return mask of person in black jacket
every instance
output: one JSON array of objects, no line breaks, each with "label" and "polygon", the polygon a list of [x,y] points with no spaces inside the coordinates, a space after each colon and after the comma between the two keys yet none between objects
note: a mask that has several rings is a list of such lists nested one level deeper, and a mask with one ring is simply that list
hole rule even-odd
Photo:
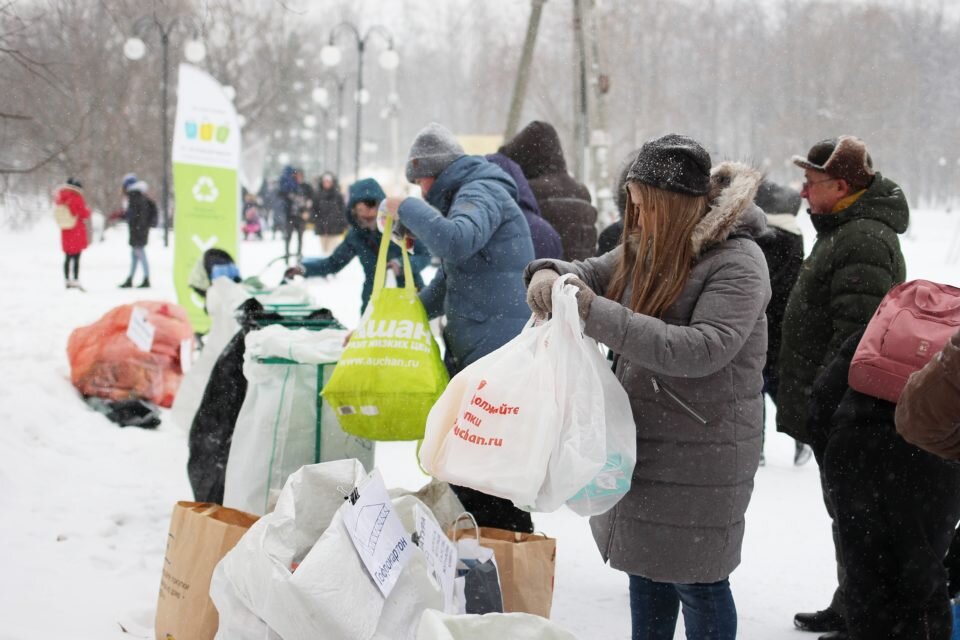
[{"label": "person in black jacket", "polygon": [[623,233],[625,212],[627,201],[627,175],[634,159],[641,150],[637,149],[630,154],[626,161],[622,164],[614,190],[615,199],[619,214],[619,219],[606,227],[598,236],[597,256],[601,256],[617,247],[621,242]]},{"label": "person in black jacket", "polygon": [[137,179],[135,175],[129,174],[123,181],[123,191],[128,203],[124,216],[128,226],[129,234],[129,244],[131,248],[131,265],[128,278],[121,284],[119,288],[131,288],[138,264],[142,265],[143,279],[138,288],[150,288],[149,268],[145,248],[148,241],[150,227],[157,224],[158,213],[157,206],[153,200],[146,195],[147,183]]},{"label": "person in black jacket", "polygon": [[[796,219],[802,200],[800,193],[788,187],[763,179],[754,201],[766,213],[768,233],[756,239],[768,263],[772,293],[771,301],[767,308],[768,332],[767,361],[763,372],[764,380],[764,393],[776,403],[777,391],[779,384],[779,359],[783,318],[789,296],[798,277],[804,256],[803,238]],[[795,440],[794,464],[799,466],[808,462],[812,455],[811,448]]]},{"label": "person in black jacket", "polygon": [[322,256],[328,256],[336,248],[348,226],[347,209],[336,176],[327,171],[321,176],[313,198],[313,217],[314,231],[320,239]]},{"label": "person in black jacket", "polygon": [[895,430],[895,404],[851,390],[847,382],[849,366],[864,331],[860,330],[851,335],[816,379],[812,389],[807,427],[815,451],[822,451],[821,479],[833,506],[838,535],[838,550],[846,571],[843,597],[847,631],[830,637],[858,640],[950,640],[953,617],[947,591],[947,576],[943,561],[960,515],[960,467],[905,442]]}]

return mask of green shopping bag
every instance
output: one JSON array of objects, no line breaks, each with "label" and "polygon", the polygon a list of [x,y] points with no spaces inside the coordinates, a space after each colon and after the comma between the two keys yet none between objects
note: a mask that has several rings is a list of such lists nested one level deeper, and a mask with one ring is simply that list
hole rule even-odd
[{"label": "green shopping bag", "polygon": [[401,288],[385,288],[386,265],[391,236],[392,221],[388,219],[381,242],[375,275],[374,290],[359,326],[354,332],[322,393],[323,398],[334,408],[344,431],[371,440],[415,440],[423,437],[427,415],[434,403],[446,387],[448,376],[429,326],[426,312],[418,297],[406,247],[402,247],[405,286]]}]

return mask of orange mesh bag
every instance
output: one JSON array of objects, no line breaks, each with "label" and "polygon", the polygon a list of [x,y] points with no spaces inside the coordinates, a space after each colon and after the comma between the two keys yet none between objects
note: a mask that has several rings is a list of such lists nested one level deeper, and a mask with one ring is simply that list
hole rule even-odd
[{"label": "orange mesh bag", "polygon": [[[166,302],[141,301],[133,305],[124,305],[114,308],[94,323],[74,330],[68,339],[67,352],[71,370],[71,381],[81,394],[119,400],[138,398],[166,407],[171,406],[182,376],[181,358],[181,344],[188,340],[192,346],[193,332],[185,311],[178,305]],[[156,328],[150,352],[143,351],[126,335],[134,305],[147,311],[147,321]]]}]

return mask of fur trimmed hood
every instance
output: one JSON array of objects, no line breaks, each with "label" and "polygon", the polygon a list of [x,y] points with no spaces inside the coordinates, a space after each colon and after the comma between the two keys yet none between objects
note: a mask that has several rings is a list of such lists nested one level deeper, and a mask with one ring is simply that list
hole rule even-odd
[{"label": "fur trimmed hood", "polygon": [[756,237],[762,234],[766,229],[765,213],[753,203],[763,175],[757,170],[745,164],[736,162],[723,162],[714,167],[711,172],[711,185],[709,195],[710,208],[703,218],[694,229],[691,239],[695,255],[699,256],[710,247],[723,242],[734,232]]}]

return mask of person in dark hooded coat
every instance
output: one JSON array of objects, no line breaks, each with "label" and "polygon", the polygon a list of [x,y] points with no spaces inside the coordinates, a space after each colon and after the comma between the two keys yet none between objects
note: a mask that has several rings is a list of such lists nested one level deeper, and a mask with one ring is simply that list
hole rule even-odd
[{"label": "person in dark hooded coat", "polygon": [[517,163],[501,153],[496,153],[485,156],[487,160],[495,164],[505,171],[516,183],[519,195],[518,203],[529,226],[536,259],[563,259],[563,246],[560,236],[550,223],[543,218],[534,195],[525,176]]},{"label": "person in dark hooded coat", "polygon": [[329,255],[336,246],[341,236],[349,227],[347,216],[347,211],[337,178],[331,172],[325,172],[320,179],[313,200],[313,216],[314,230],[320,239],[322,255]]},{"label": "person in dark hooded coat", "polygon": [[[430,318],[446,315],[447,323],[444,332],[447,366],[451,376],[516,337],[530,318],[522,275],[524,267],[535,258],[530,229],[517,202],[517,185],[502,169],[479,156],[468,156],[449,130],[436,123],[432,123],[418,133],[410,149],[406,170],[407,181],[420,185],[424,198],[387,198],[385,214],[395,218],[442,261],[434,280],[419,294]],[[464,507],[474,515],[479,525],[517,531],[533,532],[530,514],[514,507],[510,501],[467,488],[451,485]]]},{"label": "person in dark hooded coat", "polygon": [[558,134],[551,124],[533,120],[510,141],[501,147],[498,151],[518,163],[529,183],[543,216],[558,232],[562,241],[565,260],[582,260],[594,256],[597,242],[597,213],[591,202],[590,193],[584,185],[578,182],[568,173]]},{"label": "person in dark hooded coat", "polygon": [[[302,267],[293,267],[287,270],[285,277],[290,278],[300,274],[306,277],[327,276],[336,274],[355,258],[359,259],[365,274],[365,279],[361,295],[361,315],[365,311],[373,290],[376,267],[382,234],[377,228],[376,217],[379,204],[386,196],[378,182],[370,177],[358,181],[349,187],[348,216],[351,227],[341,244],[327,258],[309,258],[304,260]],[[414,283],[418,291],[424,288],[421,271],[430,264],[431,257],[426,247],[421,241],[416,241],[410,261],[414,277]],[[405,282],[401,265],[402,251],[398,244],[391,243],[388,252],[388,268],[394,272],[398,286],[403,287]]]}]

